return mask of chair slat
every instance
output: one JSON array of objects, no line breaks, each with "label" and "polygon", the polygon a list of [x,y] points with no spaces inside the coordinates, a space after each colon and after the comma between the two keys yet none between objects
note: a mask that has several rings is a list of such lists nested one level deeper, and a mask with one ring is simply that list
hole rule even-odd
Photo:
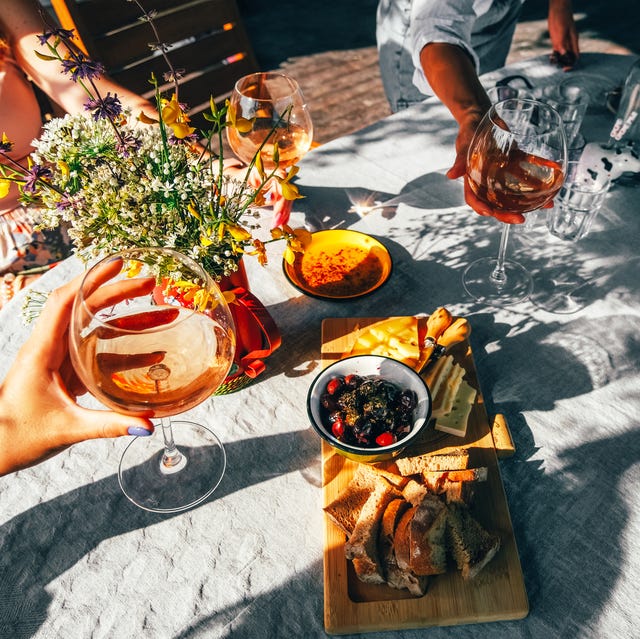
[{"label": "chair slat", "polygon": [[[235,0],[144,0],[144,9],[158,11],[153,21],[163,44],[174,45],[168,54],[175,69],[184,70],[185,76],[180,91],[180,100],[190,107],[208,101],[211,94],[218,102],[230,92],[236,80],[243,75],[260,70],[240,15]],[[51,0],[62,27],[75,29],[86,51],[91,58],[104,64],[108,74],[126,87],[142,95],[151,96],[153,91],[149,81],[152,71],[161,83],[168,68],[162,56],[155,54],[148,45],[156,40],[151,25],[139,20],[140,14],[135,3],[124,0]]]},{"label": "chair slat", "polygon": [[[201,73],[212,67],[218,67],[231,64],[238,59],[244,59],[248,61],[249,67],[253,68],[249,52],[243,49],[243,42],[231,31],[216,37],[204,38],[195,42],[187,44],[174,50],[169,53],[173,65],[176,70],[183,70],[186,76]],[[164,59],[160,56],[154,56],[131,66],[112,70],[111,75],[115,80],[143,95],[151,90],[149,82],[152,72],[161,84],[164,76],[168,70]]]}]

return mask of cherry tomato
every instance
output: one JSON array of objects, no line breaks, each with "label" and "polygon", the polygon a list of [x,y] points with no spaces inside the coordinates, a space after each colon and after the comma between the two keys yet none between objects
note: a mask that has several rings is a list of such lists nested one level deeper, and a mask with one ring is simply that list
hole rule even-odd
[{"label": "cherry tomato", "polygon": [[375,441],[378,446],[387,446],[394,443],[396,440],[393,434],[389,432],[384,432],[376,437]]},{"label": "cherry tomato", "polygon": [[332,432],[335,437],[339,439],[344,435],[345,429],[344,421],[340,417],[333,422],[332,427]]},{"label": "cherry tomato", "polygon": [[327,384],[326,390],[330,395],[334,395],[341,388],[343,384],[343,379],[340,377],[333,377]]}]

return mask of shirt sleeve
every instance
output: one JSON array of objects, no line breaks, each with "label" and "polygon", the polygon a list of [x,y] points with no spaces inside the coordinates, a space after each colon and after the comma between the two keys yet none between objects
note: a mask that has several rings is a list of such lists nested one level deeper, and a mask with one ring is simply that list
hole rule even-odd
[{"label": "shirt sleeve", "polygon": [[472,60],[477,72],[479,68],[479,60],[471,45],[471,37],[474,24],[478,16],[478,4],[484,5],[488,3],[475,0],[413,0],[411,9],[410,36],[412,56],[414,67],[413,83],[420,92],[428,95],[434,94],[424,74],[420,61],[420,53],[424,46],[433,42],[450,44],[459,46],[465,50]]}]

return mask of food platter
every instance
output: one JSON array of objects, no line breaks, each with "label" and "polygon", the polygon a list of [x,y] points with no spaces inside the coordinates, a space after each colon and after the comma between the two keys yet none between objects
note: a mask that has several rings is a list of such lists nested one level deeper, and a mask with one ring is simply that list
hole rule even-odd
[{"label": "food platter", "polygon": [[[465,581],[456,571],[433,577],[425,596],[416,598],[407,591],[392,589],[385,585],[367,584],[358,580],[344,552],[346,536],[328,517],[324,517],[324,619],[326,631],[331,634],[343,634],[519,619],[527,616],[529,608],[527,595],[490,425],[481,394],[478,392],[470,417],[466,435],[462,438],[428,430],[422,440],[416,443],[408,453],[443,452],[462,447],[467,448],[475,465],[488,467],[488,480],[478,487],[474,502],[477,517],[486,528],[500,534],[501,548],[494,558],[474,580]],[[337,359],[352,346],[357,330],[381,318],[328,318],[323,321],[321,357],[324,366]],[[338,454],[322,441],[323,505],[327,505],[337,497],[352,477],[357,463]],[[477,390],[478,383],[471,349],[467,340],[451,348],[451,353],[466,370],[466,377]]]},{"label": "food platter", "polygon": [[366,295],[374,291],[384,284],[391,274],[392,262],[388,251],[380,241],[364,233],[345,229],[330,229],[312,233],[312,241],[303,254],[297,254],[293,265],[283,261],[283,269],[286,277],[297,289],[310,296],[333,300],[348,300]]}]

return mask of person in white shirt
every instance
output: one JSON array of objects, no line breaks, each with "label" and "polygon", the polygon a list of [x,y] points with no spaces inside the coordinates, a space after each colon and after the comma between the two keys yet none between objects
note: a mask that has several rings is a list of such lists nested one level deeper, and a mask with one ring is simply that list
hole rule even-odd
[{"label": "person in white shirt", "polygon": [[[382,79],[391,108],[396,111],[434,95],[438,97],[453,115],[459,127],[456,143],[456,159],[446,175],[453,179],[464,176],[468,146],[478,124],[491,105],[478,76],[504,65],[524,0],[380,0],[377,11],[377,41]],[[572,67],[579,57],[579,46],[571,0],[549,0],[548,25],[553,52],[551,60],[566,70]],[[494,215],[505,222],[518,223],[523,221],[523,216],[509,213],[497,214],[483,205],[472,203],[473,208],[481,215]]]}]

